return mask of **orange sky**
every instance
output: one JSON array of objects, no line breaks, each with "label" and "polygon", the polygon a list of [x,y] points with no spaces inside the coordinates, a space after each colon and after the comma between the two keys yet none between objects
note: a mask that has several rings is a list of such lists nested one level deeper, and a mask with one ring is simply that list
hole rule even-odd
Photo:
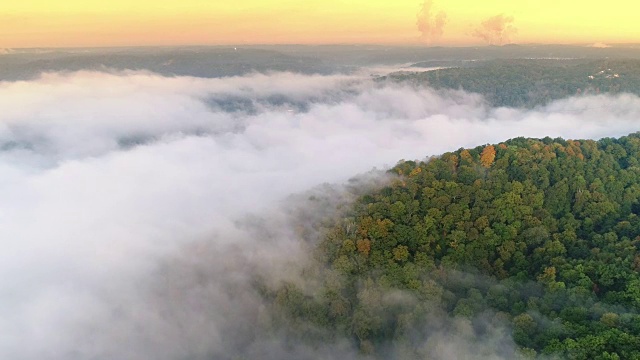
[{"label": "orange sky", "polygon": [[61,47],[149,45],[194,45],[300,43],[306,44],[353,43],[460,45],[495,43],[640,43],[640,26],[637,19],[640,3],[630,0],[612,0],[605,2],[563,0],[434,0],[423,7],[424,1],[401,0],[178,0],[22,0],[18,1],[3,1],[0,5],[0,47]]}]

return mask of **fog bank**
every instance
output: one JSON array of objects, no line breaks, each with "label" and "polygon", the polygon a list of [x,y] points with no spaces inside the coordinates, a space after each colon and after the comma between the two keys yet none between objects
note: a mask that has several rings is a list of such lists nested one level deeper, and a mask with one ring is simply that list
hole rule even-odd
[{"label": "fog bank", "polygon": [[[376,83],[354,76],[311,76],[282,73],[215,79],[183,77],[168,78],[145,72],[77,72],[45,74],[35,81],[0,82],[0,237],[3,249],[0,255],[0,357],[8,359],[177,359],[233,358],[235,351],[264,358],[311,358],[356,355],[348,343],[314,351],[258,341],[252,323],[264,308],[251,280],[257,273],[275,283],[281,278],[296,278],[296,264],[304,264],[308,250],[291,225],[293,207],[291,196],[325,183],[343,183],[357,174],[394,165],[399,159],[421,159],[455,149],[497,142],[520,136],[534,137],[597,138],[622,135],[639,130],[640,98],[631,95],[578,97],[562,100],[534,110],[489,108],[480,96],[457,91],[437,93],[428,89]],[[340,190],[326,196],[340,198]]]}]

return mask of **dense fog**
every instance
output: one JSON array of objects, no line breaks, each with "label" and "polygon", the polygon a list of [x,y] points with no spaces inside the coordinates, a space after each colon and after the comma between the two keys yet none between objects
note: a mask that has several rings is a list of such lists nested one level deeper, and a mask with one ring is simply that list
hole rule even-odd
[{"label": "dense fog", "polygon": [[[531,110],[489,107],[481,96],[458,91],[440,92],[394,84],[377,83],[357,76],[278,73],[211,79],[188,77],[167,77],[145,72],[83,72],[45,74],[32,81],[0,82],[0,237],[4,242],[0,258],[0,357],[7,359],[182,359],[233,358],[237,354],[255,358],[329,358],[356,354],[349,341],[314,351],[261,340],[252,327],[256,318],[262,316],[263,303],[252,282],[258,274],[275,287],[281,279],[304,281],[297,270],[307,262],[310,239],[300,239],[294,225],[305,212],[305,196],[292,196],[309,191],[333,199],[326,206],[351,199],[340,185],[357,175],[394,165],[399,159],[420,159],[452,150],[520,137],[602,138],[636,132],[640,111],[640,98],[631,95],[574,97]],[[441,352],[432,355],[445,359],[472,350],[463,328],[451,335],[451,324],[442,336]],[[309,219],[332,209],[312,209]],[[506,336],[497,328],[496,338]],[[365,177],[383,176],[378,171]]]}]

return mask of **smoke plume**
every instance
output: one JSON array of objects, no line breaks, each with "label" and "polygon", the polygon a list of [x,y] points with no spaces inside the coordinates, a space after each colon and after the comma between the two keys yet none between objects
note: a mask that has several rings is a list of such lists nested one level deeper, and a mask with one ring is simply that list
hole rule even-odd
[{"label": "smoke plume", "polygon": [[[83,359],[233,359],[238,357],[271,359],[354,358],[358,354],[347,339],[338,339],[326,347],[310,349],[287,342],[286,335],[275,332],[266,336],[257,332],[255,323],[268,323],[271,316],[254,282],[258,275],[270,287],[285,281],[304,284],[299,269],[307,263],[314,236],[314,218],[329,214],[354,191],[319,184],[344,183],[354,175],[393,165],[400,159],[416,159],[458,148],[496,142],[516,136],[586,138],[622,135],[636,130],[640,111],[640,98],[629,95],[569,98],[532,111],[488,107],[480,96],[457,91],[438,93],[428,89],[376,83],[352,76],[307,76],[284,73],[217,79],[160,76],[142,72],[78,72],[45,75],[34,81],[0,82],[0,237],[3,247],[0,257],[0,358],[17,360],[38,359],[64,360]],[[425,354],[439,358],[462,357],[475,346],[468,332],[458,330],[468,325],[442,320],[442,334],[425,347]],[[290,196],[314,188],[312,207],[308,196]],[[496,329],[497,344],[509,337]],[[497,358],[486,346],[486,358]],[[302,238],[298,226],[308,230]]]},{"label": "smoke plume", "polygon": [[421,33],[421,41],[429,44],[437,41],[444,35],[444,28],[447,22],[447,14],[443,11],[435,12],[433,0],[425,0],[421,7],[421,8],[417,15],[417,25],[418,29]]},{"label": "smoke plume", "polygon": [[509,43],[512,41],[512,37],[517,33],[517,29],[513,24],[515,19],[511,16],[505,16],[503,13],[489,18],[482,22],[473,32],[473,36],[480,38],[490,45],[501,45]]}]

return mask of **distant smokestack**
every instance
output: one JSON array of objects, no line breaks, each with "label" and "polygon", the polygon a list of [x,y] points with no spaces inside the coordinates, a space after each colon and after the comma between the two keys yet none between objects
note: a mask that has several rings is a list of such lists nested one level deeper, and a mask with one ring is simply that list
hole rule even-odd
[{"label": "distant smokestack", "polygon": [[418,29],[421,33],[421,41],[429,44],[441,38],[444,32],[444,28],[447,22],[447,16],[445,12],[441,11],[434,15],[433,4],[433,0],[425,0],[421,7],[421,8],[417,15],[417,25]]},{"label": "distant smokestack", "polygon": [[502,45],[510,42],[513,35],[517,33],[517,28],[513,24],[514,20],[513,16],[505,16],[504,14],[500,14],[487,19],[480,24],[473,33],[474,36],[482,39],[491,45]]}]

